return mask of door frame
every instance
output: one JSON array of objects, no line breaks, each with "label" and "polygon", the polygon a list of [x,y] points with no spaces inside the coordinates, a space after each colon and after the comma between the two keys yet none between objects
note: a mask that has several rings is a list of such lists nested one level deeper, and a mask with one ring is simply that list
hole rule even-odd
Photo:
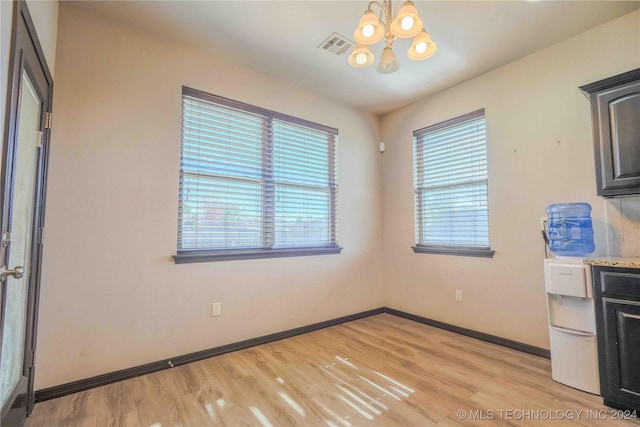
[{"label": "door frame", "polygon": [[[40,127],[43,131],[41,152],[39,158],[36,175],[36,199],[34,205],[34,226],[31,253],[32,267],[28,285],[23,374],[27,377],[26,387],[19,388],[7,401],[15,403],[1,409],[0,420],[10,425],[21,425],[34,407],[34,373],[41,271],[43,243],[44,219],[48,165],[53,88],[53,80],[25,0],[13,1],[13,11],[6,105],[6,115],[4,125],[3,151],[0,178],[0,205],[2,209],[0,220],[0,232],[8,228],[6,224],[10,221],[6,200],[12,200],[11,185],[13,179],[18,131],[22,73],[23,68],[28,71],[32,80],[37,81],[37,77],[30,67],[39,66],[44,76],[37,86],[45,88],[49,93],[40,94],[45,101],[43,108]],[[2,285],[0,297],[0,344],[1,346],[4,318],[4,302],[6,298],[6,286]],[[27,52],[35,48],[35,58]],[[0,262],[4,262],[9,251],[5,251],[5,257]]]}]

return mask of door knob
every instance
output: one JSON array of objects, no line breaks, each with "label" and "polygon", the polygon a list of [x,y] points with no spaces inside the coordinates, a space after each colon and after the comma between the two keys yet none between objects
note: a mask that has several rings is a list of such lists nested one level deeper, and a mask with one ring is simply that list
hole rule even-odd
[{"label": "door knob", "polygon": [[2,266],[0,270],[0,281],[4,281],[7,277],[12,276],[17,279],[23,278],[24,274],[24,267],[20,266],[18,266],[13,269],[7,269],[6,266]]}]

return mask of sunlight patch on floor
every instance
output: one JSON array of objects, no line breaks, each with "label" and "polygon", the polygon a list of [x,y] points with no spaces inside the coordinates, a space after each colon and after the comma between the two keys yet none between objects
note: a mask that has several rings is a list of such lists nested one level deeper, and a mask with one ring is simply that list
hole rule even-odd
[{"label": "sunlight patch on floor", "polygon": [[360,378],[379,390],[393,398],[399,401],[402,401],[399,397],[387,390],[383,387],[368,379],[362,376],[358,376]]},{"label": "sunlight patch on floor", "polygon": [[355,365],[348,361],[348,359],[343,358],[339,356],[335,356],[335,359],[355,369],[358,369]]},{"label": "sunlight patch on floor", "polygon": [[305,412],[302,407],[291,398],[287,393],[283,392],[278,392],[278,395],[290,406],[299,414],[302,416],[306,416]]},{"label": "sunlight patch on floor", "polygon": [[403,388],[409,392],[411,393],[415,393],[415,390],[381,373],[376,371],[374,371],[374,373],[380,376],[397,385]]},{"label": "sunlight patch on floor", "polygon": [[273,427],[273,426],[267,418],[262,412],[259,408],[253,406],[249,407],[249,408],[253,414],[263,427]]},{"label": "sunlight patch on floor", "polygon": [[212,404],[210,403],[206,403],[204,406],[210,418],[214,421],[216,421],[216,417],[214,409]]},{"label": "sunlight patch on floor", "polygon": [[377,415],[381,415],[383,413],[360,398],[350,391],[345,388],[338,385],[337,386],[338,388],[354,400],[367,409]]},{"label": "sunlight patch on floor", "polygon": [[386,411],[389,410],[388,406],[381,402],[376,398],[374,398],[361,390],[361,389],[351,384],[347,384],[350,388],[362,396],[370,402],[381,408]]},{"label": "sunlight patch on floor", "polygon": [[339,398],[359,413],[364,417],[370,421],[374,419],[375,418],[368,413],[341,395],[338,394],[337,397]]}]

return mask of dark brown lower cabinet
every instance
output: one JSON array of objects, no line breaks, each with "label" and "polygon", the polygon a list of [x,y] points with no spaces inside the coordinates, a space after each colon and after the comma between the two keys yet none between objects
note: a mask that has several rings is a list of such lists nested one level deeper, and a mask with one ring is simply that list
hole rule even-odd
[{"label": "dark brown lower cabinet", "polygon": [[596,314],[601,392],[605,404],[614,408],[640,410],[640,270],[608,267],[594,267],[593,273],[596,302]]}]

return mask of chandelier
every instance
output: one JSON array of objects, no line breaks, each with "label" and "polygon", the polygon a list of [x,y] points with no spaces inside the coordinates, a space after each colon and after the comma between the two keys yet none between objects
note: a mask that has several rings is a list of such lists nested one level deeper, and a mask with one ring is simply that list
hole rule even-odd
[{"label": "chandelier", "polygon": [[[399,4],[393,5],[393,0],[384,0],[380,2],[375,0],[370,2],[354,34],[356,44],[348,60],[349,64],[357,68],[366,67],[374,63],[375,57],[368,47],[384,39],[386,43],[376,69],[379,73],[388,74],[397,71],[400,67],[400,63],[392,49],[395,38],[414,38],[408,53],[408,57],[413,60],[423,60],[432,56],[437,51],[437,46],[423,26],[422,22],[412,1],[406,1],[399,10],[395,10]],[[371,8],[376,5],[380,10],[378,17]]]}]

